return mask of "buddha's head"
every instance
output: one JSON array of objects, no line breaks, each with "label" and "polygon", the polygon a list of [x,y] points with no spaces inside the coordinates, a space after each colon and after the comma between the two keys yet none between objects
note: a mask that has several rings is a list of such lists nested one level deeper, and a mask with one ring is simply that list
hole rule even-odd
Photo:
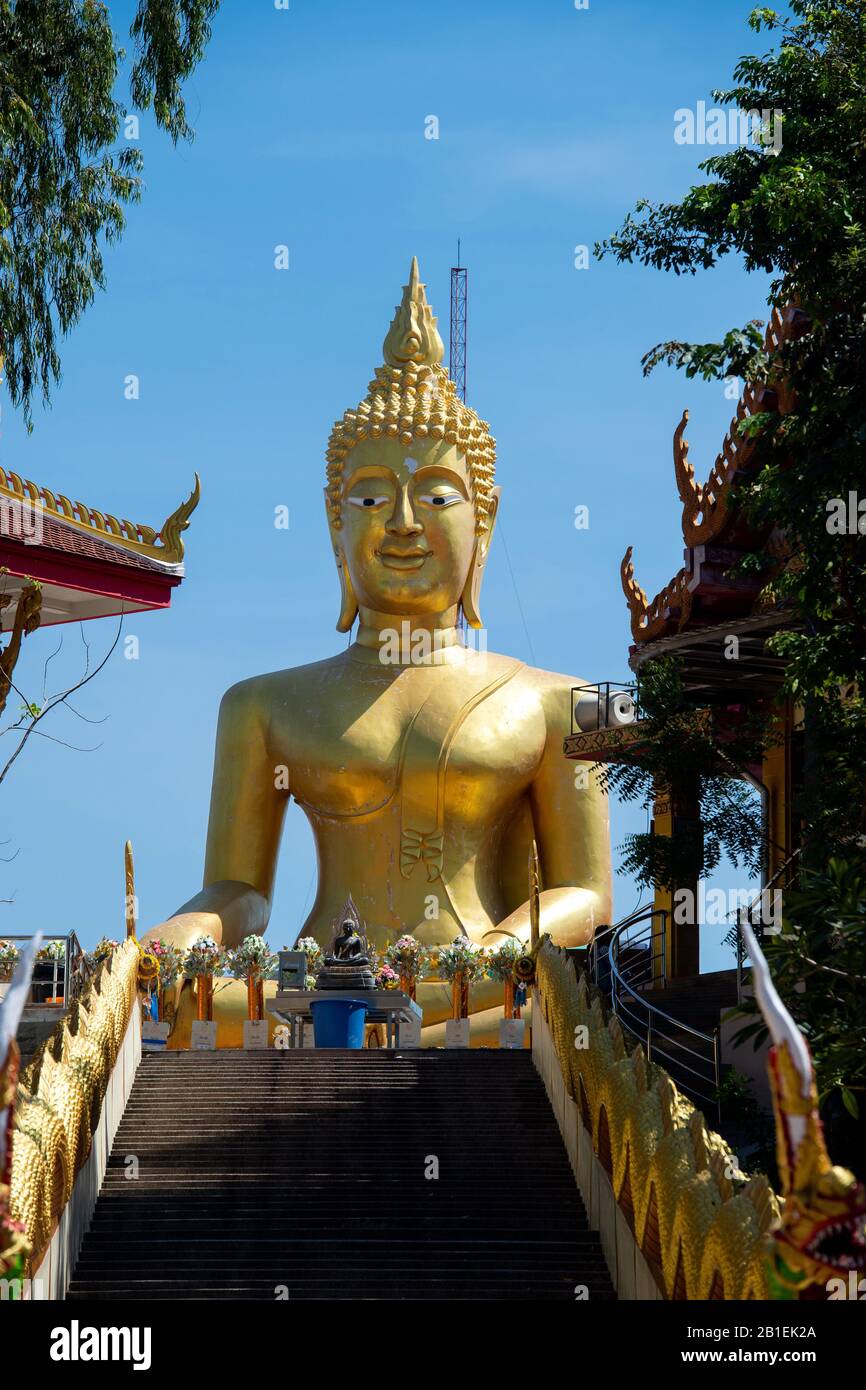
[{"label": "buddha's head", "polygon": [[486,423],[462,402],[442,366],[444,349],[413,258],[409,281],[384,344],[384,365],[378,369],[364,401],[336,424],[329,440],[326,497],[329,524],[342,587],[342,603],[338,630],[349,631],[360,607],[382,614],[438,617],[460,607],[470,625],[480,628],[479,591],[500,493],[494,486],[495,442]]}]

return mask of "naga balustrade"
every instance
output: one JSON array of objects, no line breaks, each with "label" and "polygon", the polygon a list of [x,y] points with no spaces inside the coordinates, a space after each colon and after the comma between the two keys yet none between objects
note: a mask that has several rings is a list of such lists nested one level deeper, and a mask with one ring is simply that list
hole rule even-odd
[{"label": "naga balustrade", "polygon": [[665,956],[668,913],[663,909],[650,908],[637,911],[613,926],[604,929],[596,935],[589,949],[588,963],[590,977],[598,989],[608,997],[613,1012],[628,1035],[643,1046],[649,1060],[665,1067],[682,1091],[703,1108],[714,1112],[718,1122],[720,1115],[718,1092],[721,1076],[719,1028],[708,1033],[683,1022],[647,999],[644,992],[666,984]]}]

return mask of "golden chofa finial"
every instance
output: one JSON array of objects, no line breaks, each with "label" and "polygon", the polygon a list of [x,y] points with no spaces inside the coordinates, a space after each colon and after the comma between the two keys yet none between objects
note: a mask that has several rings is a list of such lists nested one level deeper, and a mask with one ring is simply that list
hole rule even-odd
[{"label": "golden chofa finial", "polygon": [[384,362],[393,367],[402,367],[410,363],[433,366],[442,363],[444,356],[444,345],[437,328],[437,319],[426,299],[425,286],[420,280],[417,257],[413,257],[410,269],[409,282],[404,288],[401,304],[397,308],[383,346]]}]

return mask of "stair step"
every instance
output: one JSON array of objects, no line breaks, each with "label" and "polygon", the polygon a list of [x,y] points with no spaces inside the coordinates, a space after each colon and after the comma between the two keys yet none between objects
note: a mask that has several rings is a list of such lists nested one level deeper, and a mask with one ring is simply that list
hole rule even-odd
[{"label": "stair step", "polygon": [[[464,1052],[241,1052],[146,1054],[139,1068],[68,1294],[70,1301],[130,1299],[273,1300],[284,1287],[292,1301],[573,1300],[575,1285],[587,1285],[593,1299],[615,1298],[597,1233],[590,1231],[558,1128],[530,1053],[479,1050]],[[430,1155],[440,1161],[437,1181],[424,1176]],[[128,1176],[128,1156],[138,1159],[136,1179]]]}]

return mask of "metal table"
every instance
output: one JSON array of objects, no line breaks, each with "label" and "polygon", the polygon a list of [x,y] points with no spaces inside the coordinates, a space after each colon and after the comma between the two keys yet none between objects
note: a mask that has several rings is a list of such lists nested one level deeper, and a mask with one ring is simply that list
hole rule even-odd
[{"label": "metal table", "polygon": [[268,1011],[289,1026],[290,1048],[301,1046],[301,1024],[312,1019],[311,1002],[323,1000],[362,1000],[368,1007],[366,1023],[384,1023],[386,1027],[386,1044],[388,1048],[399,1047],[400,1024],[422,1019],[422,1011],[419,1005],[406,994],[395,990],[292,990],[278,991],[268,1006]]}]

